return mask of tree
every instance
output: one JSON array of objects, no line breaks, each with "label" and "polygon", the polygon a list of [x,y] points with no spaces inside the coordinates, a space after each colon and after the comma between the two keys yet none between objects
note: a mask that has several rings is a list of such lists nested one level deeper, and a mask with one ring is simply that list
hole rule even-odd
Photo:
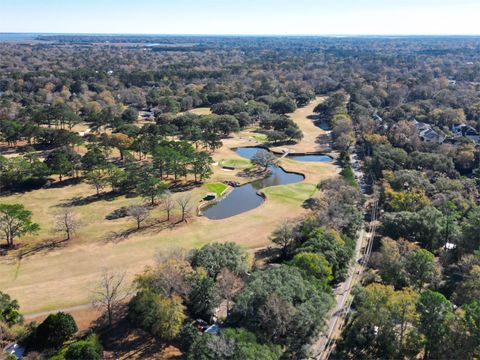
[{"label": "tree", "polygon": [[290,354],[296,354],[300,357],[304,346],[312,337],[317,335],[319,330],[323,325],[328,311],[333,300],[329,292],[317,287],[308,280],[303,277],[299,269],[282,264],[277,267],[259,271],[255,271],[249,276],[247,284],[236,297],[232,315],[244,326],[256,332],[260,337],[276,343],[286,345]]},{"label": "tree", "polygon": [[[461,226],[462,232],[461,240],[459,246],[459,247],[463,253],[469,253],[474,251],[480,249],[480,206],[477,206],[469,211]],[[480,174],[480,170],[478,173]]]},{"label": "tree", "polygon": [[296,109],[296,105],[295,101],[289,98],[283,97],[285,98],[281,98],[274,102],[271,106],[272,112],[279,114],[285,114],[294,112]]},{"label": "tree", "polygon": [[[334,281],[338,282],[345,278],[353,251],[353,246],[344,240],[337,231],[323,228],[316,228],[306,234],[303,244],[295,251],[299,253],[302,252],[317,253],[323,255],[331,266],[333,271]],[[300,229],[300,231],[308,231],[305,229]]]},{"label": "tree", "polygon": [[149,211],[145,206],[139,205],[132,205],[127,208],[127,214],[135,220],[137,225],[137,230],[139,230],[141,226],[141,223],[148,219],[150,215]]},{"label": "tree", "polygon": [[106,151],[99,146],[92,146],[82,158],[81,161],[83,169],[89,171],[94,168],[103,167],[107,166],[107,162],[105,154]]},{"label": "tree", "polygon": [[244,329],[230,328],[225,330],[221,334],[214,336],[215,335],[206,334],[197,337],[193,342],[188,353],[187,360],[211,360],[222,359],[245,360],[255,360],[259,359],[266,360],[279,360],[282,355],[281,347],[269,344],[265,344],[258,342],[255,334]]},{"label": "tree", "polygon": [[454,301],[459,304],[467,304],[476,300],[480,298],[480,265],[473,265],[470,270],[465,276],[462,282],[458,284],[453,296]]},{"label": "tree", "polygon": [[198,182],[198,177],[202,181],[205,179],[209,178],[212,174],[211,164],[213,163],[213,160],[209,154],[205,152],[199,152],[194,154],[192,165],[192,171],[194,174],[195,182]]},{"label": "tree", "polygon": [[189,313],[195,318],[201,318],[206,321],[210,321],[214,314],[214,310],[219,304],[219,298],[216,290],[214,278],[199,274],[192,279],[192,286],[188,298],[188,303]]},{"label": "tree", "polygon": [[52,151],[45,160],[45,163],[54,174],[58,174],[61,182],[64,176],[72,175],[76,164],[80,161],[80,156],[75,152],[69,148],[61,148]]},{"label": "tree", "polygon": [[170,192],[166,192],[162,198],[162,200],[163,208],[167,216],[167,217],[166,221],[170,221],[171,212],[172,212],[175,207],[175,202]]},{"label": "tree", "polygon": [[125,152],[129,149],[133,142],[132,138],[125,134],[119,133],[115,133],[110,136],[108,140],[108,144],[113,147],[115,147],[119,150],[120,154],[120,160],[124,160]]},{"label": "tree", "polygon": [[333,280],[332,268],[324,256],[320,254],[302,252],[295,255],[289,263],[293,266],[299,268],[306,278],[310,279],[316,283],[320,286],[327,287],[328,283]]},{"label": "tree", "polygon": [[75,321],[71,315],[59,311],[58,313],[49,315],[38,327],[36,331],[36,344],[42,348],[58,348],[67,340],[71,338],[78,330]]},{"label": "tree", "polygon": [[229,269],[232,272],[237,275],[243,275],[248,269],[246,256],[238,244],[230,242],[228,243],[218,243],[208,244],[199,249],[193,250],[190,256],[190,260],[192,267],[197,268],[201,267],[205,269],[210,277],[215,278],[225,268]]},{"label": "tree", "polygon": [[115,312],[121,304],[130,294],[129,288],[125,285],[125,272],[113,272],[104,270],[96,289],[93,292],[93,305],[104,309],[107,315],[108,326],[112,326]]},{"label": "tree", "polygon": [[217,276],[216,283],[216,288],[217,292],[222,299],[226,300],[227,318],[230,312],[230,304],[236,294],[243,288],[244,284],[243,280],[232,272],[227,268],[223,268]]},{"label": "tree", "polygon": [[106,169],[98,168],[93,168],[85,174],[85,179],[87,183],[88,184],[95,188],[96,192],[96,195],[99,196],[100,195],[100,191],[104,189],[108,183],[108,173],[104,170]]},{"label": "tree", "polygon": [[[402,356],[412,351],[412,345],[407,343],[409,342],[415,344],[416,333],[409,331],[409,327],[417,320],[417,315],[415,307],[418,297],[418,293],[408,288],[399,291],[396,291],[389,299],[387,303],[390,312],[391,322],[391,327],[395,332],[397,353]],[[413,348],[414,352],[417,349]]]},{"label": "tree", "polygon": [[160,340],[167,341],[174,339],[181,331],[183,323],[186,318],[185,312],[185,308],[178,296],[173,296],[170,298],[166,298],[149,291],[140,291],[131,300],[128,308],[130,320],[137,326],[148,332]]},{"label": "tree", "polygon": [[408,278],[405,269],[405,259],[400,247],[399,241],[395,241],[389,238],[384,238],[380,241],[382,245],[379,252],[374,253],[375,266],[379,271],[381,277],[384,282],[394,285],[397,288],[402,288],[408,285]]},{"label": "tree", "polygon": [[265,172],[267,170],[269,166],[274,164],[277,160],[277,158],[273,154],[266,150],[262,149],[260,149],[252,156],[251,160],[252,164],[257,165],[255,166],[263,167]]},{"label": "tree", "polygon": [[439,276],[439,272],[436,264],[434,255],[428,251],[424,249],[418,249],[408,254],[406,258],[405,269],[408,275],[410,281],[413,286],[417,289],[421,289],[426,284],[430,284],[436,280]]},{"label": "tree", "polygon": [[9,295],[0,291],[0,322],[4,322],[10,326],[14,325],[23,321],[23,317],[19,311],[20,307],[17,300],[12,299]]},{"label": "tree", "polygon": [[87,360],[98,360],[102,359],[102,355],[103,351],[102,347],[96,335],[91,335],[86,339],[75,342],[68,347],[65,353],[65,360],[80,360],[78,359]]},{"label": "tree", "polygon": [[428,290],[424,290],[421,294],[416,305],[416,309],[419,314],[419,320],[418,329],[425,336],[424,347],[424,359],[436,359],[441,358],[443,345],[448,342],[448,330],[449,324],[453,317],[452,309],[452,305],[442,294]]},{"label": "tree", "polygon": [[0,231],[7,243],[7,246],[11,248],[14,246],[14,240],[18,237],[31,233],[36,233],[40,228],[40,226],[32,221],[32,212],[28,210],[21,204],[0,204]]},{"label": "tree", "polygon": [[182,215],[181,222],[186,222],[186,218],[189,213],[192,199],[190,195],[184,195],[176,198],[176,201],[181,210]]},{"label": "tree", "polygon": [[294,226],[290,221],[284,221],[273,231],[271,237],[271,241],[281,247],[283,257],[285,260],[288,256],[292,246],[295,243]]},{"label": "tree", "polygon": [[343,338],[338,345],[337,350],[340,358],[378,358],[395,359],[414,358],[419,351],[418,346],[419,337],[415,328],[418,317],[415,306],[419,295],[411,289],[407,288],[396,292],[392,286],[377,284],[371,284],[362,288],[356,293],[354,306],[355,310],[350,323],[344,332]]},{"label": "tree", "polygon": [[458,219],[459,219],[461,214],[459,212],[456,205],[451,201],[449,201],[443,205],[442,210],[444,216],[442,220],[443,226],[443,231],[442,229],[443,237],[443,245],[446,249],[447,244],[451,242],[453,238],[457,237],[459,233]]},{"label": "tree", "polygon": [[168,189],[167,185],[157,177],[153,175],[147,174],[137,186],[137,191],[141,196],[150,200],[151,207],[155,205],[155,199],[156,199],[165,193]]},{"label": "tree", "polygon": [[465,314],[462,320],[466,328],[467,349],[470,350],[470,357],[474,358],[479,356],[480,350],[480,301],[476,300],[472,302],[463,306],[462,309],[465,313]]},{"label": "tree", "polygon": [[74,235],[81,225],[81,223],[74,213],[69,209],[65,208],[62,212],[56,215],[55,219],[55,223],[54,232],[61,233],[65,234],[65,239],[70,240],[73,235]]},{"label": "tree", "polygon": [[138,276],[135,281],[138,289],[145,290],[149,290],[159,294],[165,297],[170,297],[174,295],[180,296],[185,301],[187,301],[192,287],[192,278],[195,273],[186,257],[187,255],[183,249],[177,249],[175,248],[168,251],[158,251],[155,256],[156,262],[156,266],[148,269],[142,274]]},{"label": "tree", "polygon": [[128,123],[135,123],[138,119],[139,115],[138,110],[134,109],[136,108],[128,107],[122,114],[122,120]]}]

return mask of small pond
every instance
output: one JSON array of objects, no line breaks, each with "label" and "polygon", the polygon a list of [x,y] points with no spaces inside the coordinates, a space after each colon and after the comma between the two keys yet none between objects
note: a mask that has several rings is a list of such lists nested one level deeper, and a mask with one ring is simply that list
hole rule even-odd
[{"label": "small pond", "polygon": [[[303,175],[287,172],[276,166],[269,166],[270,175],[265,178],[235,188],[223,199],[218,202],[206,207],[202,211],[203,215],[210,219],[224,219],[242,213],[260,206],[263,202],[264,198],[258,194],[257,190],[272,186],[289,184],[303,181],[304,177]],[[241,156],[250,159],[256,152],[260,148],[238,148],[237,153]]]},{"label": "small pond", "polygon": [[[309,154],[301,155],[291,154],[286,156],[287,158],[299,161],[308,162],[328,162],[333,159],[329,156],[321,154]],[[236,153],[244,158],[251,159],[256,152],[259,150],[265,149],[258,147],[241,147],[236,149]]]},{"label": "small pond", "polygon": [[[224,219],[253,209],[259,206],[264,202],[264,198],[258,194],[258,190],[272,186],[289,184],[303,181],[304,176],[299,174],[286,172],[282,168],[273,165],[269,167],[270,175],[265,178],[235,188],[223,199],[206,207],[202,211],[203,215],[210,219]],[[332,160],[330,156],[319,154],[311,154],[309,155],[288,155],[287,157],[295,160],[309,162],[327,162]],[[237,154],[247,159],[251,159],[255,153],[264,148],[256,147],[241,147],[236,150]]]}]

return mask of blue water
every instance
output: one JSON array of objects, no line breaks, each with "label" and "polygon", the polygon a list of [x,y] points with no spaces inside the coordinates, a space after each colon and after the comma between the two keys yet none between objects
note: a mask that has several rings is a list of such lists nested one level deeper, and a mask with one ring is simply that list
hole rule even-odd
[{"label": "blue water", "polygon": [[42,34],[34,33],[0,33],[0,41],[14,41],[29,40],[33,40],[37,38],[37,37]]},{"label": "blue water", "polygon": [[287,158],[299,161],[308,162],[328,162],[332,160],[330,156],[318,154],[313,154],[311,155],[288,155]]},{"label": "blue water", "polygon": [[[211,205],[202,210],[203,215],[210,219],[224,219],[253,209],[263,204],[264,198],[258,194],[258,190],[271,186],[284,185],[299,182],[304,180],[304,175],[286,172],[281,168],[273,165],[269,167],[270,175],[265,178],[235,188],[223,199],[218,202]],[[241,156],[250,159],[261,148],[238,148],[237,153]]]},{"label": "blue water", "polygon": [[[298,155],[293,154],[291,155],[287,155],[287,158],[299,161],[308,162],[327,162],[333,159],[329,156],[321,154]],[[257,147],[241,147],[236,150],[236,153],[244,158],[251,159],[254,154],[263,148]]]}]

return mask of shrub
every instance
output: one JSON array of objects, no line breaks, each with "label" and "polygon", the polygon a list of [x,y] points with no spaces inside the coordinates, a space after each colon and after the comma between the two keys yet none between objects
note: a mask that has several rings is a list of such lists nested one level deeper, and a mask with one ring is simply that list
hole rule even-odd
[{"label": "shrub", "polygon": [[90,335],[87,339],[76,342],[69,346],[65,354],[65,360],[97,360],[101,359],[103,350],[101,345],[96,335]]},{"label": "shrub", "polygon": [[76,333],[78,329],[74,319],[70,314],[66,314],[62,312],[49,315],[38,327],[36,333],[36,345],[42,348],[58,348],[67,340]]}]

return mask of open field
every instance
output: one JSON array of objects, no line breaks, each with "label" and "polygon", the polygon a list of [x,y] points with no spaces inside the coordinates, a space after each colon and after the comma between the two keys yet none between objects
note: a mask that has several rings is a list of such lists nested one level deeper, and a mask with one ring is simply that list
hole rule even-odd
[{"label": "open field", "polygon": [[327,132],[314,124],[314,116],[313,111],[316,106],[325,100],[325,97],[319,96],[314,99],[311,103],[304,107],[298,109],[293,113],[290,116],[303,132],[303,139],[297,144],[271,148],[273,150],[280,151],[287,150],[292,153],[308,153],[321,152],[329,149],[325,145]]},{"label": "open field", "polygon": [[[91,291],[104,269],[126,270],[130,279],[152,262],[156,251],[170,247],[194,248],[211,242],[235,241],[245,248],[256,248],[268,244],[271,231],[285,219],[300,216],[306,212],[301,206],[303,201],[314,194],[319,181],[336,174],[338,170],[333,163],[305,163],[288,159],[281,159],[283,169],[305,174],[305,182],[281,186],[277,186],[264,189],[267,199],[260,207],[233,217],[217,221],[192,215],[186,224],[168,225],[160,206],[153,210],[151,222],[139,231],[134,231],[134,222],[129,219],[106,220],[105,216],[119,207],[142,202],[141,198],[129,198],[122,196],[111,199],[93,199],[94,189],[83,183],[56,188],[42,189],[1,198],[1,202],[21,203],[33,211],[34,220],[42,225],[42,230],[36,235],[23,238],[21,242],[25,244],[38,243],[59,235],[52,235],[53,217],[64,206],[69,206],[81,218],[83,225],[74,239],[63,247],[37,253],[19,260],[12,256],[0,258],[0,288],[19,300],[22,310],[26,314],[84,304],[90,301]],[[253,179],[241,176],[243,169],[226,172],[218,165],[213,167],[214,173],[208,184],[191,189],[192,202],[194,209],[206,193],[221,189],[211,190],[213,185],[228,180],[244,183]],[[220,164],[242,160],[232,149],[239,146],[250,146],[257,142],[244,132],[223,141],[224,145],[213,154],[214,160]],[[181,192],[173,196],[182,196]]]},{"label": "open field", "polygon": [[212,114],[211,109],[208,107],[198,107],[200,108],[195,108],[188,111],[189,112],[198,115],[208,115]]}]

